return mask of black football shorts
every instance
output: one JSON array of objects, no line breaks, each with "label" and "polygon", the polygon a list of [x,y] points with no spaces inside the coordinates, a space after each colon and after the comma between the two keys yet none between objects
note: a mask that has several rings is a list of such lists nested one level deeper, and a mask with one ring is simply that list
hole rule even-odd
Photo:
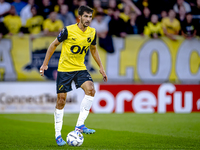
[{"label": "black football shorts", "polygon": [[93,81],[90,75],[87,70],[81,70],[81,71],[65,72],[58,72],[57,75],[57,80],[56,85],[57,89],[57,93],[64,93],[68,92],[72,90],[71,83],[72,85],[72,81],[74,81],[76,86],[76,88],[82,87],[80,86],[86,81],[90,81],[94,82]]}]

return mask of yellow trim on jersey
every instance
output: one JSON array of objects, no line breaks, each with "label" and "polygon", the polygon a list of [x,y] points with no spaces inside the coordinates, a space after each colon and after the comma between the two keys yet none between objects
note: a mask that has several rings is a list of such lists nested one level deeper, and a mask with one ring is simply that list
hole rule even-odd
[{"label": "yellow trim on jersey", "polygon": [[84,63],[85,57],[86,54],[91,44],[95,37],[95,29],[90,27],[87,27],[86,31],[83,32],[78,26],[77,24],[72,24],[74,25],[66,26],[68,32],[68,36],[66,40],[63,41],[61,54],[60,57],[58,67],[58,71],[63,72],[70,72],[75,71],[86,70],[86,67]]}]

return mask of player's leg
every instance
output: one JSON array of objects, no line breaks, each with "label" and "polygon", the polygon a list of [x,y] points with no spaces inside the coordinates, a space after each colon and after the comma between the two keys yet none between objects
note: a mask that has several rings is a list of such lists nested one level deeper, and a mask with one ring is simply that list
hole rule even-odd
[{"label": "player's leg", "polygon": [[67,72],[59,72],[58,70],[57,77],[56,85],[57,91],[57,98],[56,107],[54,115],[55,127],[55,131],[56,141],[59,146],[65,145],[67,143],[62,139],[61,135],[61,131],[63,122],[64,108],[66,101],[67,92],[72,91],[71,84],[73,78],[73,74],[71,74]]},{"label": "player's leg", "polygon": [[62,146],[66,144],[66,142],[62,139],[61,135],[61,131],[63,123],[64,107],[65,106],[67,93],[58,93],[57,96],[56,108],[54,114],[55,131],[55,135],[57,144],[60,146]]},{"label": "player's leg", "polygon": [[85,93],[85,95],[83,99],[80,107],[80,111],[79,115],[75,129],[79,131],[87,134],[91,134],[95,133],[95,130],[91,129],[89,129],[86,127],[85,127],[84,123],[89,113],[89,111],[92,105],[95,93],[94,85],[92,81],[85,81],[81,86],[82,90],[83,89]]}]

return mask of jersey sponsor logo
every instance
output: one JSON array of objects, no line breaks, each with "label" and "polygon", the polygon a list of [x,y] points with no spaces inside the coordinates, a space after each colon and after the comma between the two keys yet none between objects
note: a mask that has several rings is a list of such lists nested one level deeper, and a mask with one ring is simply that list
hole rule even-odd
[{"label": "jersey sponsor logo", "polygon": [[91,41],[91,38],[89,36],[87,39],[88,43],[92,42]]},{"label": "jersey sponsor logo", "polygon": [[73,45],[73,47],[72,45],[70,49],[73,54],[78,54],[78,53],[82,54],[84,50],[85,54],[86,53],[89,47],[90,46],[83,46],[81,50],[81,47],[78,45]]}]

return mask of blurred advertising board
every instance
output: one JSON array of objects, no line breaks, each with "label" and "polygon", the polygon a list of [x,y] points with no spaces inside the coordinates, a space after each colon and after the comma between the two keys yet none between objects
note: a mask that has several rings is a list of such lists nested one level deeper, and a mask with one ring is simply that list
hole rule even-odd
[{"label": "blurred advertising board", "polygon": [[100,85],[102,84],[96,86],[96,93],[92,108],[92,112],[97,113],[113,113],[111,112],[120,113],[128,112],[143,113],[164,113],[168,112],[183,113],[200,112],[200,85],[176,85],[169,83],[162,84],[151,84],[153,85],[147,84],[134,85],[132,84],[120,84]]},{"label": "blurred advertising board", "polygon": [[[92,107],[90,112],[97,113],[122,113],[126,112],[145,113],[167,113],[165,112],[183,113],[200,112],[200,85],[175,85],[170,83],[158,84],[118,84],[103,84],[95,83],[95,88],[96,92]],[[2,82],[0,88],[0,113],[53,113],[55,108],[57,95],[56,94],[56,82]],[[80,106],[82,100],[84,96],[84,93],[82,89],[76,89],[73,83],[73,90],[67,94],[65,110],[66,113],[78,113]]]},{"label": "blurred advertising board", "polygon": [[[177,37],[178,41],[172,41],[164,36],[160,39],[151,39],[147,37],[136,35],[132,35],[125,38],[125,39],[114,37],[113,38],[115,53],[111,54],[108,53],[103,49],[97,45],[101,59],[108,76],[110,82],[127,83],[157,83],[159,84],[165,82],[191,84],[195,84],[200,83],[200,43],[198,38],[186,40],[182,37]],[[61,49],[61,45],[58,46],[49,63],[49,68],[45,73],[45,78],[42,78],[39,73],[39,69],[44,59],[46,51],[51,42],[56,38],[54,37],[41,37],[31,40],[29,36],[27,35],[22,37],[14,36],[3,39],[0,42],[0,81],[36,81],[55,80],[57,67]],[[88,61],[90,66],[95,69],[90,74],[96,82],[100,82],[102,78],[98,71],[98,67],[90,54]]]},{"label": "blurred advertising board", "polygon": [[[56,83],[54,82],[3,82],[1,83],[0,84],[0,113],[53,113],[55,109],[57,97],[56,90]],[[82,89],[78,89],[76,90],[68,93],[67,100],[66,98],[65,112],[75,113],[79,112],[80,103],[84,96],[84,93]],[[74,84],[72,88],[75,88]]]}]

